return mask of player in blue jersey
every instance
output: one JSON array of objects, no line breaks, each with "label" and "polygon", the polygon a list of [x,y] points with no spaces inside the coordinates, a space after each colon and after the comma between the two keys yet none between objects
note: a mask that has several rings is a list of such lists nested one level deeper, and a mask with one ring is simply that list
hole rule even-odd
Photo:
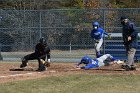
[{"label": "player in blue jersey", "polygon": [[[113,62],[119,64],[125,63],[124,62],[119,60],[115,58],[109,54],[104,54],[104,55],[98,58],[93,59],[88,56],[84,56],[78,64],[76,65],[77,69],[85,69],[98,68],[102,66],[105,66],[106,65],[105,60],[110,60],[109,64]],[[85,64],[85,66],[80,66],[81,64]]]},{"label": "player in blue jersey", "polygon": [[101,45],[102,47],[103,39],[104,35],[107,35],[110,39],[110,35],[101,28],[98,22],[94,22],[92,23],[93,27],[93,30],[91,32],[91,36],[95,41],[95,46],[96,56],[97,58],[101,56],[100,51]]}]

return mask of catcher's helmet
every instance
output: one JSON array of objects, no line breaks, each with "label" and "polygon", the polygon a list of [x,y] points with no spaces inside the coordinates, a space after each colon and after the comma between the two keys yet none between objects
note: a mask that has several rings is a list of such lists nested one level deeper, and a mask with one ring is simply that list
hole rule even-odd
[{"label": "catcher's helmet", "polygon": [[40,43],[44,45],[45,44],[46,46],[47,43],[45,38],[43,37],[41,37],[39,41]]},{"label": "catcher's helmet", "polygon": [[85,56],[81,59],[81,63],[86,64],[90,64],[88,63],[92,62],[92,60],[89,56]]}]

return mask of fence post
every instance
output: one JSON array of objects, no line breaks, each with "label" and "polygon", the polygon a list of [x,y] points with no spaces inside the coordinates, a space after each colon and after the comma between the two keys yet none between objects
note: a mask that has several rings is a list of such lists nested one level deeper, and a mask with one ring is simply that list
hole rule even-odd
[{"label": "fence post", "polygon": [[1,43],[0,45],[0,60],[3,60],[3,58],[1,54]]},{"label": "fence post", "polygon": [[[104,22],[103,25],[104,23],[103,27],[105,31],[105,19],[106,21],[105,16],[105,9],[103,9],[103,21]],[[105,54],[105,37],[103,37],[103,42],[104,40],[103,45],[103,54]]]},{"label": "fence post", "polygon": [[70,54],[71,52],[71,40],[70,42]]},{"label": "fence post", "polygon": [[39,29],[40,27],[39,35],[40,39],[42,37],[41,28],[42,27],[41,24],[42,24],[41,19],[41,14],[42,16],[41,12],[43,11],[39,11]]},{"label": "fence post", "polygon": [[[3,60],[3,58],[1,54],[1,43],[0,45],[0,60]],[[1,24],[2,17],[0,15],[0,22]]]}]

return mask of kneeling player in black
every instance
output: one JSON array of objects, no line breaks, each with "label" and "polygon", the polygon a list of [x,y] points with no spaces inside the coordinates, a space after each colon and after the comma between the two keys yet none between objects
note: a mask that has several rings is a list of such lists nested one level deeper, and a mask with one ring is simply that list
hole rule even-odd
[{"label": "kneeling player in black", "polygon": [[[42,38],[40,38],[39,42],[35,47],[35,52],[27,55],[23,57],[22,61],[22,65],[21,63],[20,68],[23,68],[27,66],[28,60],[32,60],[37,59],[39,64],[38,70],[41,71],[42,71],[46,70],[46,66],[44,65],[50,66],[50,49],[47,44],[46,40],[45,40],[43,36]],[[47,60],[45,63],[46,58],[47,56]]]}]

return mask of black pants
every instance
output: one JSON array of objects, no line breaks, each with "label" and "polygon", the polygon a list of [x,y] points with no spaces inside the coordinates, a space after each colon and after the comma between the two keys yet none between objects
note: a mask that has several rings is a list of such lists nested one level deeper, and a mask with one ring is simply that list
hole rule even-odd
[{"label": "black pants", "polygon": [[32,53],[25,56],[24,57],[22,61],[22,63],[27,63],[29,59],[30,60],[36,60],[34,59],[38,60],[39,66],[40,68],[40,59],[46,60],[46,56],[47,56],[47,60],[50,59],[50,49],[49,51],[48,49],[47,54],[44,54],[40,55],[36,53]]}]

